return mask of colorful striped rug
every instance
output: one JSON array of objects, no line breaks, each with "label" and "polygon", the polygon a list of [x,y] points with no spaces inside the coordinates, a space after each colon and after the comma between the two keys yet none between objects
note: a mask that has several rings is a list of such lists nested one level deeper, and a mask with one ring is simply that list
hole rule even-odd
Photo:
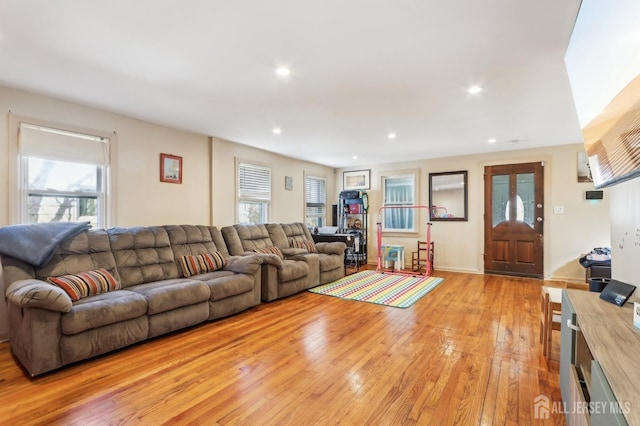
[{"label": "colorful striped rug", "polygon": [[418,276],[406,276],[378,273],[374,271],[362,271],[343,278],[339,280],[310,289],[311,292],[339,297],[345,299],[362,301],[396,307],[405,308],[410,306],[443,282],[443,278]]}]

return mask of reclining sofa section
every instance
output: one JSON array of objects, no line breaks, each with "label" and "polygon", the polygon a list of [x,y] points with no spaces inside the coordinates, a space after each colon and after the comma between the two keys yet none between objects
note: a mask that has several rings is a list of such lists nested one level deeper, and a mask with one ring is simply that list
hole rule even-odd
[{"label": "reclining sofa section", "polygon": [[[32,377],[78,361],[97,356],[129,345],[192,325],[238,313],[260,303],[261,258],[257,256],[231,257],[220,232],[216,227],[182,225],[88,230],[67,239],[58,245],[51,260],[43,267],[35,267],[11,257],[3,255],[2,260],[10,327],[9,335],[12,352]],[[118,284],[107,291],[73,300],[67,290],[47,282],[49,277],[74,276],[97,270],[106,270]],[[217,259],[218,263],[203,263],[204,256]]]},{"label": "reclining sofa section", "polygon": [[[236,256],[259,254],[262,260],[261,292],[263,301],[267,302],[292,295],[318,285],[344,277],[344,253],[347,246],[342,242],[314,244],[310,234],[304,225],[300,223],[288,224],[237,225],[222,227],[221,231],[230,254]],[[306,244],[297,244],[304,241]]]}]

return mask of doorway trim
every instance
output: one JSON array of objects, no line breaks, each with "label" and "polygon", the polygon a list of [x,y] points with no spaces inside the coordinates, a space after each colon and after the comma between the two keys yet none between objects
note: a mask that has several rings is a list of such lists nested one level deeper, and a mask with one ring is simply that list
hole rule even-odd
[{"label": "doorway trim", "polygon": [[478,161],[476,188],[476,194],[478,194],[478,205],[480,204],[478,213],[479,225],[477,242],[478,264],[478,270],[484,275],[484,249],[485,245],[484,230],[484,200],[485,196],[484,179],[484,170],[486,166],[493,166],[526,163],[543,162],[544,184],[543,218],[544,222],[543,245],[543,279],[550,278],[549,265],[551,265],[550,256],[550,250],[551,244],[550,237],[552,230],[552,222],[549,218],[549,208],[551,201],[550,197],[552,193],[551,183],[551,179],[553,163],[551,156],[539,155],[530,155],[532,156],[508,157],[492,160]]}]

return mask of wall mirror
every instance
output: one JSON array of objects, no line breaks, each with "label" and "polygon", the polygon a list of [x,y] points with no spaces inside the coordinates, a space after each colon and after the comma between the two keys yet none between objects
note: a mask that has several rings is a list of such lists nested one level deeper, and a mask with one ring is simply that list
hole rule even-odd
[{"label": "wall mirror", "polygon": [[430,221],[467,221],[467,171],[457,171],[451,172],[429,173],[429,193]]}]

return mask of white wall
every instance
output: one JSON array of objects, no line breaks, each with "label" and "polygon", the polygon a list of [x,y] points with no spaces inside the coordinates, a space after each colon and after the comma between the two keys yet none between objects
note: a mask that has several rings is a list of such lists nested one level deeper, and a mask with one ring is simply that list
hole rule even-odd
[{"label": "white wall", "polygon": [[640,179],[635,179],[612,186],[609,191],[611,199],[610,209],[611,223],[612,267],[612,278],[631,284],[637,287],[640,285]]},{"label": "white wall", "polygon": [[[597,202],[585,201],[585,191],[593,188],[592,183],[577,183],[577,153],[583,149],[582,143],[563,146],[478,155],[444,158],[383,165],[362,166],[357,169],[371,168],[371,178],[369,226],[369,263],[376,263],[375,234],[379,208],[381,204],[381,176],[392,170],[420,169],[419,204],[428,205],[428,173],[468,170],[468,222],[432,222],[432,238],[435,242],[435,265],[438,269],[479,273],[483,272],[484,231],[483,227],[484,197],[484,167],[488,165],[545,161],[544,256],[544,277],[548,279],[575,280],[584,280],[584,270],[577,260],[595,246],[610,246],[609,203],[606,190],[604,200]],[[408,252],[415,249],[417,238],[424,239],[427,217],[426,209],[420,218],[420,233],[403,237],[396,235],[384,235],[382,241],[393,244],[403,244]],[[564,214],[553,214],[553,206],[564,206]],[[405,253],[405,263],[410,261],[410,253]],[[341,191],[341,181],[338,180],[336,191]]]},{"label": "white wall", "polygon": [[[9,224],[9,206],[10,202],[8,168],[10,140],[8,130],[8,112],[18,116],[32,118],[110,133],[115,132],[115,157],[111,159],[118,166],[114,171],[115,182],[114,189],[115,217],[111,224],[120,226],[157,225],[169,223],[187,223],[208,224],[210,220],[209,197],[210,190],[208,177],[209,163],[209,142],[208,137],[165,127],[80,105],[22,91],[0,87],[0,111],[5,112],[0,120],[0,152],[5,153],[0,158],[0,198],[2,205],[0,212],[0,226]],[[159,160],[160,152],[183,156],[183,185],[159,182]]]},{"label": "white wall", "polygon": [[[212,138],[213,217],[213,223],[217,226],[223,226],[236,223],[235,198],[235,159],[250,161],[271,167],[272,173],[272,201],[270,221],[279,223],[304,222],[305,215],[304,208],[304,173],[319,177],[327,178],[327,221],[331,220],[331,205],[337,197],[334,191],[335,185],[335,174],[334,169],[316,164],[297,160],[277,154],[217,138]],[[293,190],[285,190],[285,176],[291,176],[293,180]]]}]

